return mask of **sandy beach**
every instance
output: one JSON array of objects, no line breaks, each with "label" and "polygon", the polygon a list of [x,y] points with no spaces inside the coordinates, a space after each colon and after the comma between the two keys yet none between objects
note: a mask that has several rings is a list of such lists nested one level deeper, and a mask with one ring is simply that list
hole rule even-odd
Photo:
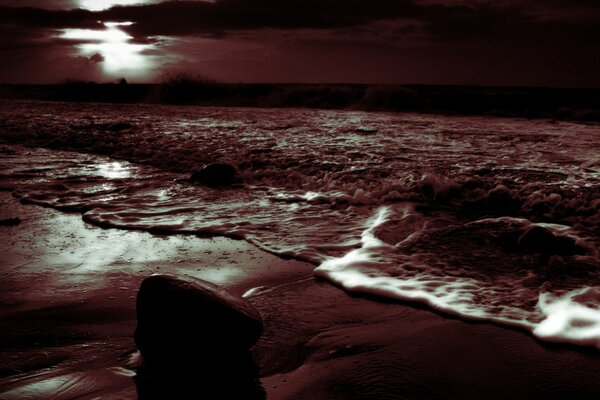
[{"label": "sandy beach", "polygon": [[375,0],[367,1],[247,0],[0,0],[0,400],[431,400],[600,400],[600,46],[600,1],[542,2],[515,0]]},{"label": "sandy beach", "polygon": [[[7,192],[2,193],[2,218],[20,217],[21,225],[1,228],[3,257],[1,277],[3,289],[0,295],[1,359],[0,399],[136,399],[135,370],[138,361],[132,335],[135,328],[135,295],[142,278],[156,272],[198,277],[219,284],[239,296],[254,288],[247,297],[263,316],[266,331],[252,352],[261,369],[261,381],[269,399],[476,399],[480,398],[551,399],[597,399],[600,394],[600,381],[596,378],[600,365],[598,350],[540,343],[526,333],[486,323],[470,323],[434,313],[417,306],[352,296],[324,281],[312,277],[312,265],[278,258],[239,240],[178,235],[158,236],[151,233],[98,228],[82,222],[81,216],[30,205],[22,205]],[[194,394],[190,398],[202,397],[202,387]]]}]

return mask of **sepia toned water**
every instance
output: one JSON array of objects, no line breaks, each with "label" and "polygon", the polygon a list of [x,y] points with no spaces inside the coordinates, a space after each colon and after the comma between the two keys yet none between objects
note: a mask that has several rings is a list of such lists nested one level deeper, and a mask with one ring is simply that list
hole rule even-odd
[{"label": "sepia toned water", "polygon": [[[540,339],[600,347],[600,125],[537,120],[297,109],[260,109],[57,103],[1,101],[0,114],[1,167],[0,188],[11,191],[22,201],[82,214],[85,221],[102,227],[240,238],[274,254],[311,262],[317,275],[349,291],[423,303],[439,311],[470,319],[487,320],[527,329]],[[240,173],[240,183],[230,188],[206,188],[184,179],[204,164],[217,161],[233,164]]]}]

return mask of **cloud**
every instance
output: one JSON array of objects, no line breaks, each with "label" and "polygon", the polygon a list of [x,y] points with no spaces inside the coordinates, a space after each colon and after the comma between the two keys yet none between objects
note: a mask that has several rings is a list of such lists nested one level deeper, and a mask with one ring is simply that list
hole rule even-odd
[{"label": "cloud", "polygon": [[[250,0],[178,1],[119,6],[99,11],[71,9],[72,0],[49,1],[32,0],[22,3],[31,7],[11,7],[16,1],[0,0],[0,56],[11,55],[48,46],[76,46],[76,42],[56,41],[57,33],[66,28],[87,29],[105,29],[100,21],[132,21],[132,25],[119,27],[132,36],[131,43],[150,44],[153,51],[172,55],[171,60],[186,59],[190,68],[202,68],[210,63],[212,74],[219,77],[219,65],[226,65],[230,73],[225,79],[235,79],[235,65],[251,65],[242,73],[247,77],[259,70],[262,62],[265,66],[260,75],[268,73],[267,64],[280,56],[281,81],[290,69],[286,59],[303,53],[331,63],[327,68],[334,77],[337,67],[355,59],[357,75],[348,69],[349,80],[366,75],[368,60],[359,60],[365,54],[381,63],[388,62],[395,67],[387,69],[383,77],[378,65],[371,68],[378,79],[394,80],[392,70],[418,72],[419,76],[424,76],[416,65],[437,64],[437,68],[456,69],[459,78],[477,73],[481,77],[505,72],[495,67],[500,64],[510,70],[507,74],[520,74],[528,79],[539,76],[546,80],[577,81],[579,75],[587,82],[598,82],[596,68],[600,68],[600,61],[597,50],[600,45],[600,2],[593,0],[573,0],[565,7],[565,1],[485,0]],[[249,46],[258,50],[248,56],[240,46]],[[313,68],[311,79],[318,76],[318,62]],[[224,54],[219,48],[231,49]],[[205,55],[212,57],[208,62]]]},{"label": "cloud", "polygon": [[86,57],[65,55],[63,51],[58,51],[55,47],[42,52],[32,53],[23,53],[19,55],[12,54],[10,57],[0,62],[0,83],[55,83],[66,80],[81,81],[103,81],[107,80],[98,64]]},{"label": "cloud", "polygon": [[76,0],[54,0],[50,1],[38,0],[0,0],[0,6],[19,7],[32,7],[48,9],[68,9],[75,8]]},{"label": "cloud", "polygon": [[464,0],[459,2],[444,0],[328,0],[218,0],[214,2],[204,1],[167,1],[155,4],[120,6],[97,12],[77,9],[71,10],[55,10],[36,8],[0,7],[0,24],[49,28],[99,28],[99,21],[131,21],[135,24],[126,29],[137,37],[203,35],[209,37],[222,37],[242,32],[270,29],[290,30],[309,29],[332,30],[363,26],[389,20],[412,20],[427,28],[432,38],[442,41],[479,39],[484,40],[511,40],[531,38],[537,40],[546,34],[556,39],[574,40],[584,38],[600,40],[600,3],[583,0],[570,3],[568,9],[558,7],[551,2],[533,6],[531,2],[506,0],[494,2],[482,0]]},{"label": "cloud", "polygon": [[93,55],[89,57],[89,61],[93,63],[99,63],[105,61],[105,57],[99,53],[94,53]]},{"label": "cloud", "polygon": [[399,27],[392,21],[413,21],[412,28],[418,27],[420,40],[426,36],[432,41],[442,42],[525,41],[537,42],[550,40],[560,42],[600,42],[600,2],[582,0],[571,2],[568,8],[559,7],[557,0],[542,4],[515,0],[509,1],[464,0],[459,2],[446,0],[328,0],[218,0],[214,2],[204,1],[167,1],[155,4],[120,6],[97,12],[77,9],[71,10],[56,10],[33,8],[0,7],[0,24],[7,26],[21,26],[35,28],[102,28],[98,21],[133,21],[133,25],[125,29],[139,41],[154,36],[183,36],[226,37],[268,29],[286,31],[305,30],[309,29],[334,32],[353,28],[364,31],[365,27],[377,25],[387,30],[383,33],[391,33]]}]

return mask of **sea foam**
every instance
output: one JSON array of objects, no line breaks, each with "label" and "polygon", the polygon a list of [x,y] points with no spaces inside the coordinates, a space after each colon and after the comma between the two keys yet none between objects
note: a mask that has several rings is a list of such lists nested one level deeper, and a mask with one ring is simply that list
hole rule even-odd
[{"label": "sea foam", "polygon": [[549,293],[541,293],[538,306],[547,317],[533,328],[533,334],[544,341],[562,342],[594,346],[600,349],[600,287],[585,287],[567,293],[561,296],[557,296]]},{"label": "sea foam", "polygon": [[[315,269],[315,275],[329,280],[352,292],[396,299],[406,301],[423,303],[440,312],[468,319],[493,321],[498,323],[527,329],[541,340],[594,346],[600,349],[600,287],[586,287],[573,290],[559,296],[545,292],[539,292],[537,306],[530,310],[510,306],[494,307],[481,302],[481,292],[489,289],[483,283],[474,278],[445,276],[437,274],[432,267],[421,263],[418,258],[407,254],[399,254],[397,250],[403,243],[393,246],[378,239],[375,235],[376,229],[389,221],[393,214],[389,208],[383,206],[368,222],[361,236],[361,246],[339,257],[327,259]],[[397,273],[387,274],[390,268],[398,270],[398,266],[420,271],[419,273],[404,277]],[[406,205],[399,219],[406,218],[414,212],[414,206]],[[546,226],[559,231],[569,230],[562,225],[546,224]],[[519,296],[519,291],[524,289],[517,286],[513,288],[515,298]],[[516,220],[521,224],[528,224],[528,220]],[[412,240],[409,235],[404,241]]]},{"label": "sea foam", "polygon": [[[353,291],[426,304],[444,313],[524,327],[543,340],[564,341],[597,346],[597,291],[600,286],[600,176],[598,166],[600,139],[594,125],[477,117],[374,113],[350,111],[248,109],[92,104],[4,102],[0,108],[0,140],[12,146],[1,149],[0,186],[25,202],[81,213],[87,222],[108,228],[135,229],[165,234],[222,235],[245,240],[273,254],[307,261],[317,266],[315,274]],[[222,190],[193,185],[186,180],[194,170],[209,162],[227,162],[237,167],[243,186]],[[124,123],[125,130],[114,130],[115,123]]]}]

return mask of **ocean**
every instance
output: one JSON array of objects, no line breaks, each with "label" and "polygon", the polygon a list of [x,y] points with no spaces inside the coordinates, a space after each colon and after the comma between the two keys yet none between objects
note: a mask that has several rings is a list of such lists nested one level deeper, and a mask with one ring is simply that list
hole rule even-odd
[{"label": "ocean", "polygon": [[[439,312],[470,320],[484,320],[527,330],[540,340],[600,347],[600,125],[539,119],[534,120],[476,116],[460,116],[307,109],[221,108],[140,104],[124,105],[1,100],[0,105],[0,189],[12,192],[20,201],[82,214],[84,221],[109,229],[141,230],[156,233],[241,238],[279,257],[299,259],[315,265],[314,274],[349,292],[400,301],[422,303]],[[239,173],[239,183],[227,188],[210,188],[187,181],[192,172],[213,161],[233,164]]]}]

